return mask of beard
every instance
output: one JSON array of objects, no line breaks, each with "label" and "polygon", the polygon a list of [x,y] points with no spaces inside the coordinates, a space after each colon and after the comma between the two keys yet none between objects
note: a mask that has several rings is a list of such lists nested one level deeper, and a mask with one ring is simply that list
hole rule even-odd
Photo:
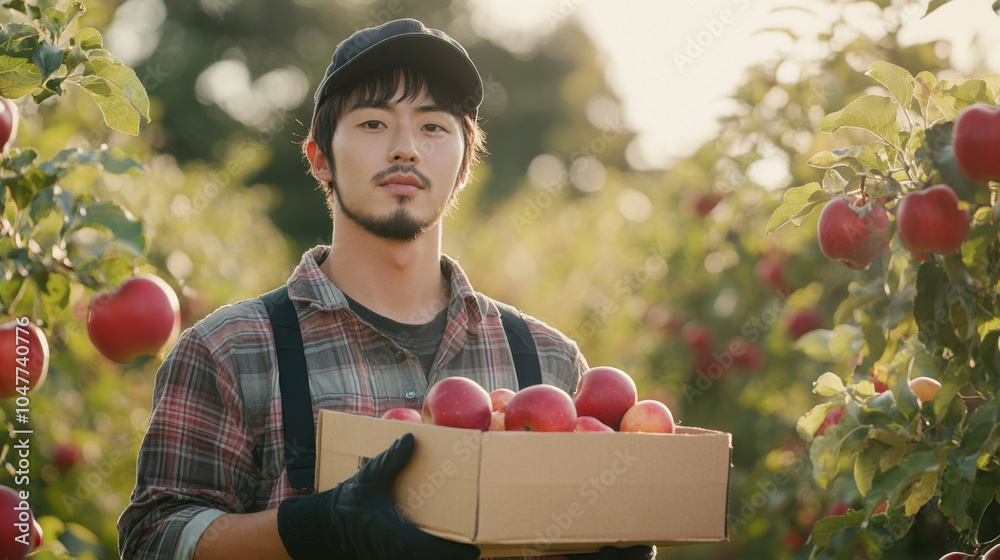
[{"label": "beard", "polygon": [[[404,242],[413,240],[437,224],[445,214],[456,205],[458,188],[455,188],[448,202],[434,214],[425,220],[421,220],[414,216],[409,207],[411,199],[405,196],[396,196],[397,206],[389,215],[377,215],[353,210],[344,203],[338,183],[335,179],[330,185],[337,204],[346,218],[352,221],[366,231],[376,236],[387,240]],[[410,166],[395,165],[375,175],[373,183],[394,173],[403,173],[407,172],[418,175],[427,190],[433,188],[429,179]]]}]

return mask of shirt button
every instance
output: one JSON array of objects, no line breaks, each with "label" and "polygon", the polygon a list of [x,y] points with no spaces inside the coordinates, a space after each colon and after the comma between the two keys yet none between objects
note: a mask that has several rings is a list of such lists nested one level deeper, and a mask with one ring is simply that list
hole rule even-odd
[{"label": "shirt button", "polygon": [[406,357],[404,353],[402,351],[398,351],[396,354],[396,359],[400,362],[404,361]]},{"label": "shirt button", "polygon": [[415,392],[414,390],[410,390],[405,393],[405,397],[409,399],[410,399],[414,398],[416,393]]}]

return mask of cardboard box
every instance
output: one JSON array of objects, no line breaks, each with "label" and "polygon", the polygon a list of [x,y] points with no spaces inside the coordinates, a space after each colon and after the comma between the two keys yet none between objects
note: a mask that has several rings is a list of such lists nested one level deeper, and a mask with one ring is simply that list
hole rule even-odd
[{"label": "cardboard box", "polygon": [[397,506],[406,518],[431,534],[479,546],[484,557],[592,552],[607,544],[626,546],[638,544],[665,546],[728,540],[727,519],[731,457],[731,434],[679,425],[676,434],[484,432],[388,420],[323,410],[318,421],[316,477],[318,490],[326,490],[347,479],[404,433],[413,433],[417,444],[412,460],[398,478],[394,490]]}]

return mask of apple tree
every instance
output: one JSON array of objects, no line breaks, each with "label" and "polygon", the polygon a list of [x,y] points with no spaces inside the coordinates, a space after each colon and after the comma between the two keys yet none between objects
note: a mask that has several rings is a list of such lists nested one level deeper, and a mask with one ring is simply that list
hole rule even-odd
[{"label": "apple tree", "polygon": [[[1000,491],[998,408],[994,400],[1000,381],[1000,225],[993,214],[998,198],[998,182],[968,180],[956,162],[965,156],[952,141],[956,119],[968,111],[1000,103],[1000,74],[989,74],[973,79],[941,79],[926,70],[914,75],[898,65],[875,60],[864,73],[883,91],[858,96],[820,121],[819,131],[852,139],[852,146],[818,152],[807,163],[823,171],[822,180],[785,190],[783,204],[772,214],[767,232],[801,222],[815,210],[825,208],[819,219],[820,246],[832,258],[841,258],[831,247],[844,232],[834,221],[851,219],[867,225],[855,242],[863,245],[870,236],[884,236],[887,242],[874,245],[835,310],[834,327],[807,334],[796,344],[808,355],[832,365],[814,384],[814,392],[825,399],[798,420],[798,433],[807,440],[814,478],[820,487],[842,486],[860,497],[856,507],[817,522],[810,536],[815,556],[835,544],[845,530],[863,528],[868,548],[882,550],[905,536],[924,507],[937,508],[958,533],[967,552],[983,553],[1000,535],[981,535],[980,522]],[[827,214],[825,209],[846,195],[856,202],[839,215]],[[894,217],[879,224],[869,218],[886,211]],[[999,154],[995,143],[984,152],[995,163]],[[833,410],[839,418],[818,430]],[[988,120],[977,126],[997,126]]]}]

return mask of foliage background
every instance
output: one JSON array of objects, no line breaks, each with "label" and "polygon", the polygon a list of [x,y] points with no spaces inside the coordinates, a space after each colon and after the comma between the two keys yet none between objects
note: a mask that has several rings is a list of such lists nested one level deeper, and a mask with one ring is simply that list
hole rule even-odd
[{"label": "foliage background", "polygon": [[[805,541],[816,518],[859,502],[855,490],[835,485],[823,490],[814,484],[807,446],[794,429],[799,416],[823,400],[811,392],[816,376],[834,367],[797,347],[788,322],[797,311],[819,310],[822,327],[833,328],[833,314],[856,274],[822,256],[815,243],[815,213],[800,225],[764,235],[770,215],[781,202],[781,192],[753,182],[748,171],[764,159],[785,161],[788,187],[819,180],[820,172],[804,163],[812,153],[850,145],[852,136],[820,134],[818,121],[873,86],[863,72],[873,60],[886,60],[911,71],[949,72],[940,44],[901,47],[892,24],[879,38],[860,34],[835,10],[826,33],[796,39],[822,42],[828,55],[804,65],[792,80],[777,59],[748,70],[717,136],[667,170],[630,169],[624,153],[633,135],[616,116],[588,120],[588,102],[618,97],[604,77],[599,55],[577,21],[568,17],[528,55],[512,53],[472,32],[469,5],[462,1],[360,3],[270,2],[263,0],[92,0],[80,23],[104,32],[145,21],[159,38],[156,49],[132,65],[149,95],[151,120],[134,137],[107,130],[94,104],[76,90],[38,104],[21,98],[22,127],[17,142],[50,157],[66,146],[119,148],[146,168],[117,175],[83,167],[62,179],[65,188],[119,203],[142,220],[147,244],[139,269],[158,273],[172,284],[181,298],[185,328],[223,304],[260,294],[284,282],[304,249],[329,240],[329,220],[298,153],[312,91],[339,39],[358,28],[398,17],[413,17],[454,34],[467,46],[489,86],[482,113],[491,151],[446,227],[445,251],[461,260],[477,288],[549,322],[579,341],[591,364],[615,365],[634,374],[643,395],[668,401],[681,423],[731,432],[735,441],[729,542],[661,551],[666,558],[806,558],[811,552]],[[44,324],[53,351],[49,379],[32,398],[35,427],[31,484],[34,511],[41,517],[48,541],[37,557],[111,558],[117,556],[116,518],[128,502],[134,479],[135,455],[149,415],[153,376],[161,356],[118,366],[98,356],[85,333],[85,307],[96,288],[75,284],[64,310],[49,316]],[[960,545],[941,514],[928,507],[907,536],[895,543],[874,542],[859,531],[843,534],[825,558],[930,558]],[[774,258],[787,262],[787,290],[763,284],[754,270]],[[64,473],[51,463],[55,447],[70,441],[82,449],[84,461]],[[692,352],[685,340],[694,323],[706,327],[712,336],[704,351]],[[226,84],[246,80],[253,97],[222,98],[211,80]],[[698,195],[718,195],[719,205],[703,216],[692,204]],[[1000,535],[1000,510],[988,509],[982,534]],[[761,350],[761,364],[750,367],[736,363],[750,345]],[[908,3],[872,2],[887,21]],[[267,86],[272,79],[300,85],[300,97]],[[33,314],[29,297],[11,315]]]}]

